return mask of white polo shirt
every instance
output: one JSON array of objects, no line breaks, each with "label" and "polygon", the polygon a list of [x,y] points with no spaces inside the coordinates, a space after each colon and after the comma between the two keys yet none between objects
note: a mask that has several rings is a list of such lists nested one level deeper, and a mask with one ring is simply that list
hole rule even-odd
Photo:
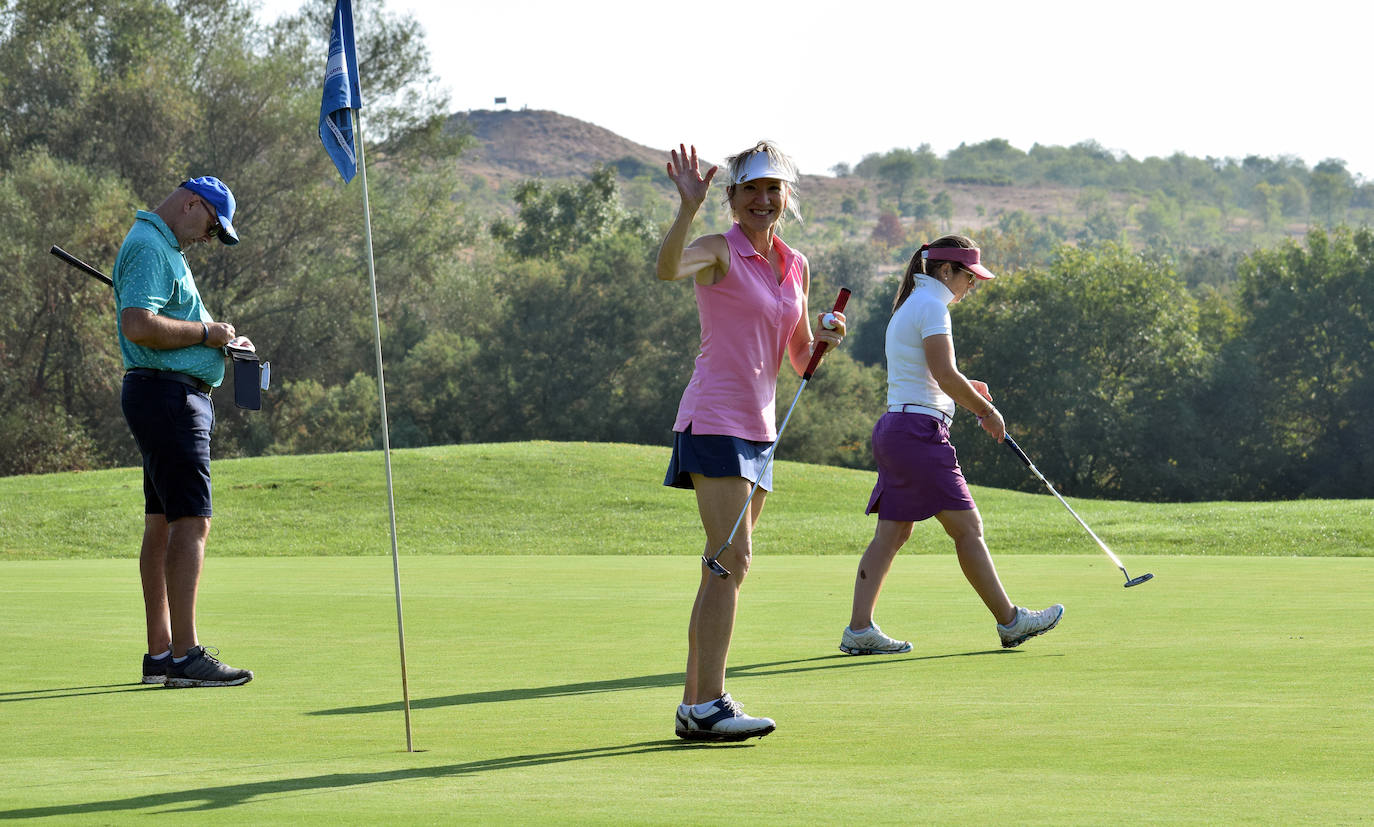
[{"label": "white polo shirt", "polygon": [[886,351],[888,375],[888,405],[917,404],[938,409],[953,418],[956,408],[954,400],[942,391],[930,372],[924,355],[923,340],[929,336],[953,333],[948,306],[955,295],[940,282],[928,276],[916,274],[912,292],[890,320],[886,332]]}]

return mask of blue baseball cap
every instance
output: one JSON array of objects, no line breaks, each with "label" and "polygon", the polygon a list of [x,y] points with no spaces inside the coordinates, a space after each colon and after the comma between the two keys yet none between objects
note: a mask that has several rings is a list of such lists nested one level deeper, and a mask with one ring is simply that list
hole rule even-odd
[{"label": "blue baseball cap", "polygon": [[231,245],[239,243],[238,236],[231,223],[236,207],[235,198],[227,186],[217,178],[210,176],[188,179],[180,185],[202,197],[215,211],[220,228],[218,238],[223,244]]}]

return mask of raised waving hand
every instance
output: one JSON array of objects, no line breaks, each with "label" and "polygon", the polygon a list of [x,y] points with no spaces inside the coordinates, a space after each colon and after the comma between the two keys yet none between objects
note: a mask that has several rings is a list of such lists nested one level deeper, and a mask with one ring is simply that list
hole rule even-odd
[{"label": "raised waving hand", "polygon": [[671,150],[671,160],[666,166],[668,175],[676,185],[683,204],[695,209],[705,200],[711,181],[718,169],[714,164],[702,176],[696,150],[694,144],[689,151],[685,145],[680,144],[679,150]]}]

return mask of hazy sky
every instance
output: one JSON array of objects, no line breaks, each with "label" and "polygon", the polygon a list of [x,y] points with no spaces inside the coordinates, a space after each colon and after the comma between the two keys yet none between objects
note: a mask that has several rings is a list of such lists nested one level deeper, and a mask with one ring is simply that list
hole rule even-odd
[{"label": "hazy sky", "polygon": [[[1087,139],[1139,159],[1181,152],[1196,157],[1297,156],[1311,166],[1327,158],[1343,159],[1352,173],[1374,180],[1374,146],[1369,109],[1374,4],[1348,2],[1080,2],[1073,0],[951,2],[895,1],[745,3],[736,0],[660,3],[649,0],[478,0],[388,0],[386,9],[413,14],[427,32],[434,71],[450,90],[453,111],[499,108],[493,98],[506,96],[509,108],[548,109],[604,127],[655,149],[693,141],[705,157],[721,158],[766,137],[779,142],[805,173],[824,174],[837,163],[855,164],[866,154],[928,143],[940,156],[960,144],[1003,138],[1024,151],[1036,143],[1067,146]],[[269,20],[301,6],[300,0],[262,0],[262,16]]]}]

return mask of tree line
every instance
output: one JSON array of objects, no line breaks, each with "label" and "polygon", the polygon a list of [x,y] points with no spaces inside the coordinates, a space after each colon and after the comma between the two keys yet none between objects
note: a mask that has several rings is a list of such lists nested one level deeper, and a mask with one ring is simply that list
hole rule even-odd
[{"label": "tree line", "polygon": [[1068,147],[1036,145],[1024,152],[1002,138],[960,145],[940,158],[927,144],[866,155],[853,169],[841,163],[834,170],[837,174],[858,176],[875,181],[908,215],[922,209],[938,209],[938,204],[914,198],[924,181],[1012,186],[1054,185],[1086,189],[1090,196],[1109,190],[1157,195],[1168,204],[1206,204],[1224,213],[1248,213],[1270,228],[1285,218],[1331,225],[1348,219],[1367,218],[1374,210],[1374,183],[1348,171],[1344,159],[1328,158],[1311,167],[1295,156],[1268,157],[1252,155],[1241,158],[1195,158],[1178,152],[1166,158],[1151,157],[1141,160],[1111,152],[1092,140]]},{"label": "tree line", "polygon": [[[376,449],[379,429],[359,188],[342,186],[315,134],[330,2],[318,0],[301,14],[264,27],[242,0],[113,0],[56,7],[40,0],[0,3],[0,91],[10,109],[0,129],[0,250],[14,269],[0,284],[0,473],[17,474],[134,464],[138,457],[118,411],[119,364],[110,291],[46,255],[55,242],[107,269],[133,216],[191,174],[217,174],[239,195],[240,246],[192,252],[192,266],[210,309],[254,339],[279,379],[260,412],[246,414],[221,400],[215,443],[217,457]],[[1368,366],[1374,344],[1374,238],[1367,227],[1336,226],[1239,253],[1038,236],[1034,223],[1008,221],[977,239],[1002,277],[953,310],[961,368],[989,383],[1017,438],[1066,494],[1156,500],[1374,496],[1374,436],[1362,414],[1374,401]],[[476,215],[459,196],[465,137],[444,129],[446,100],[434,94],[424,47],[414,21],[371,3],[358,25],[374,235],[392,445],[543,439],[669,444],[671,422],[698,343],[691,285],[657,282],[652,265],[662,227],[661,212],[628,207],[615,167],[599,167],[577,182],[526,181],[512,192],[509,217]],[[801,247],[813,261],[812,305],[826,305],[840,285],[851,287],[851,337],[816,374],[790,426],[780,458],[870,468],[869,431],[886,402],[882,341],[895,287],[890,262],[911,253],[861,236]],[[953,435],[973,482],[1035,490],[1023,467],[961,415]],[[1220,265],[1232,274],[1222,290],[1188,273]],[[784,371],[778,398],[790,399],[798,380]]]},{"label": "tree line", "polygon": [[[868,154],[856,166],[836,165],[835,173],[865,185],[844,198],[837,216],[824,216],[812,234],[824,237],[826,230],[855,234],[859,218],[876,209],[879,218],[870,236],[889,249],[894,267],[903,249],[937,232],[952,230],[956,204],[951,191],[976,200],[980,224],[1010,241],[1008,250],[1019,264],[1048,264],[1060,244],[1090,245],[1109,241],[1162,251],[1186,249],[1204,254],[1178,263],[1189,284],[1234,282],[1240,254],[1301,235],[1316,226],[1367,225],[1374,221],[1374,183],[1350,172],[1342,159],[1328,158],[1311,167],[1297,157],[1194,158],[1181,153],[1138,160],[1087,141],[1068,147],[1035,145],[1025,152],[1000,139],[962,144],[940,158],[926,145]],[[1073,194],[1070,201],[1037,216],[999,204],[998,191],[1017,192],[1036,190]]]}]

